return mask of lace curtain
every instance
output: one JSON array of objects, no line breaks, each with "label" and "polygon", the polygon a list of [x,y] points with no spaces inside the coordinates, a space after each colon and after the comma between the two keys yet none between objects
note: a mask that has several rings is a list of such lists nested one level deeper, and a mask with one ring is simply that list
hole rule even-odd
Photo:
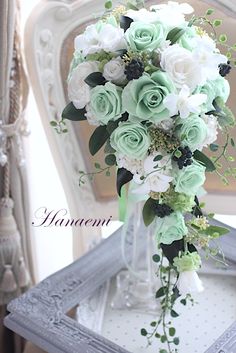
[{"label": "lace curtain", "polygon": [[27,180],[22,142],[23,136],[28,134],[24,117],[24,111],[27,101],[28,91],[28,87],[22,60],[20,42],[19,19],[19,4],[14,0],[1,0],[0,5],[0,114],[0,353],[21,353],[24,345],[22,340],[11,332],[4,328],[3,323],[3,319],[7,312],[6,307],[8,302],[28,289],[33,279],[33,262],[31,256],[30,230],[29,226],[28,211],[29,204],[28,199]]}]

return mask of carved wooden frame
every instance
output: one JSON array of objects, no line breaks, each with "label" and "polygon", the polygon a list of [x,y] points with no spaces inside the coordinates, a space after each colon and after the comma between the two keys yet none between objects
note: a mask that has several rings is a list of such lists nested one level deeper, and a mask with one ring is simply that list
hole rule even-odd
[{"label": "carved wooden frame", "polygon": [[[66,268],[53,275],[17,299],[11,302],[8,306],[9,315],[5,319],[5,325],[9,328],[32,342],[49,353],[129,353],[128,351],[86,328],[75,321],[66,315],[69,310],[90,296],[103,284],[112,277],[124,267],[121,250],[121,239],[122,227],[109,238],[101,243],[87,254]],[[234,323],[219,339],[212,347],[208,349],[205,353],[231,353],[236,351],[236,323]],[[222,250],[226,253],[226,257],[236,262],[234,251],[233,243],[235,235],[235,229],[229,227],[230,233],[227,237],[229,243],[221,242]],[[128,235],[129,241],[126,246],[133,247]],[[127,256],[132,253],[127,247]],[[213,221],[217,225],[222,225],[219,221]]]}]

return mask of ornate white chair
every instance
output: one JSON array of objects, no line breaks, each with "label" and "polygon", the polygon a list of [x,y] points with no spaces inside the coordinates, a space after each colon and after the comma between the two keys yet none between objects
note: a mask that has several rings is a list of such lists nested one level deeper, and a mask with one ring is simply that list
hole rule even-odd
[{"label": "ornate white chair", "polygon": [[[58,1],[44,0],[35,8],[28,21],[25,33],[25,46],[29,75],[41,117],[49,143],[65,192],[72,217],[77,218],[89,217],[100,218],[113,216],[114,220],[118,219],[118,204],[115,189],[115,170],[110,178],[99,175],[93,183],[88,182],[82,187],[78,187],[79,171],[83,170],[92,171],[95,160],[103,164],[104,159],[101,151],[94,158],[90,156],[88,149],[88,139],[93,129],[86,122],[78,123],[67,123],[69,134],[57,135],[49,124],[52,119],[60,120],[61,112],[67,102],[67,94],[66,79],[68,74],[70,62],[72,58],[74,37],[99,14],[103,11],[104,0],[86,0],[76,1],[68,0]],[[208,208],[218,213],[232,214],[236,198],[235,195],[236,187],[234,182],[228,187],[223,186],[216,176],[210,175],[207,183],[208,197]],[[89,243],[99,235],[100,230],[94,228],[92,233],[88,227],[78,230],[74,230],[74,251],[76,257],[85,251]],[[229,11],[230,2],[220,1],[210,1],[218,9],[214,16],[225,19],[222,29],[234,38],[235,19],[232,18],[233,10]],[[204,14],[209,5],[209,1],[190,1],[199,14]],[[234,72],[230,78],[233,89],[230,102],[231,107],[236,111],[233,100],[235,95],[236,85],[236,73]],[[156,1],[147,1],[147,3],[153,3]],[[214,201],[217,194],[217,202]]]}]

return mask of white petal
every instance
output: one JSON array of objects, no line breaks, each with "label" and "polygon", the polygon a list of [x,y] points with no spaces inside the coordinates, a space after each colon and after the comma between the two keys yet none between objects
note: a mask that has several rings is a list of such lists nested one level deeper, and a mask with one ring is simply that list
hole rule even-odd
[{"label": "white petal", "polygon": [[180,273],[178,281],[177,286],[181,295],[185,295],[193,293],[199,293],[203,291],[204,289],[202,282],[199,277],[196,271],[188,271]]},{"label": "white petal", "polygon": [[188,117],[190,114],[190,110],[188,106],[189,105],[182,105],[179,110],[180,116],[183,120],[184,119],[188,118]]},{"label": "white petal", "polygon": [[194,10],[192,6],[186,3],[183,3],[179,5],[180,7],[181,12],[184,14],[190,14],[194,12]]},{"label": "white petal", "polygon": [[189,97],[189,104],[193,107],[197,107],[201,105],[207,101],[207,95],[203,94],[196,94]]},{"label": "white petal", "polygon": [[170,95],[167,95],[163,101],[164,106],[168,109],[171,115],[174,115],[178,114],[178,110],[177,106],[178,100],[178,95],[172,94],[168,94]]},{"label": "white petal", "polygon": [[190,96],[191,92],[190,93],[190,89],[187,85],[183,85],[183,86],[179,94],[179,97],[184,98],[186,98]]}]

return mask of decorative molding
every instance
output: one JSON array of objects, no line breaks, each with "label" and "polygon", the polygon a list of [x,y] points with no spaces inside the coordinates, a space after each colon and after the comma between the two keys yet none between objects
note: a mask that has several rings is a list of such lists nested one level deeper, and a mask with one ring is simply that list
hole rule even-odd
[{"label": "decorative molding", "polygon": [[[124,267],[121,250],[121,239],[122,227],[110,237],[77,261],[42,282],[17,299],[11,302],[8,306],[9,315],[5,319],[5,325],[9,328],[50,353],[129,353],[128,351],[114,344],[108,340],[70,318],[66,314],[70,309],[75,307],[79,303],[90,302],[98,298],[93,299],[94,294],[102,285],[108,281]],[[206,353],[232,353],[236,351],[236,323],[234,323]],[[130,238],[126,245],[129,248],[127,252],[129,262],[131,259],[131,252],[132,243]],[[235,237],[235,229],[230,228],[230,236]],[[219,225],[223,225],[219,222],[215,223]]]}]

